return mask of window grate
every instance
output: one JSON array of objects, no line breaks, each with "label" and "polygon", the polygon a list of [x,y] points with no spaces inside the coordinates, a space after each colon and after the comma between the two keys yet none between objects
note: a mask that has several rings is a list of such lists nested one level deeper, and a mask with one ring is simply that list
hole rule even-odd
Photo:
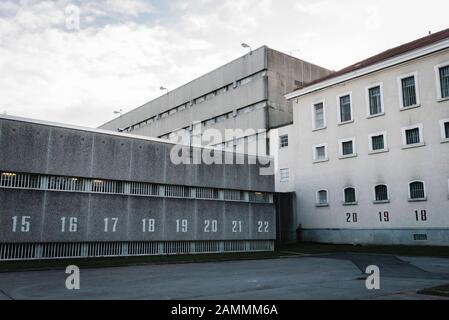
[{"label": "window grate", "polygon": [[422,182],[412,182],[409,187],[410,189],[410,198],[413,199],[424,199],[425,197],[424,183]]},{"label": "window grate", "polygon": [[448,98],[449,96],[449,66],[445,66],[445,67],[439,69],[440,80],[441,90],[441,98]]},{"label": "window grate", "polygon": [[289,143],[288,135],[284,135],[280,136],[280,148],[288,147]]},{"label": "window grate", "polygon": [[369,97],[370,111],[370,115],[374,115],[379,114],[382,112],[381,98],[381,91],[380,86],[376,86],[378,87],[370,88],[369,91]]},{"label": "window grate", "polygon": [[410,129],[405,131],[406,139],[406,144],[408,145],[420,143],[420,132],[419,128],[413,128],[415,129]]},{"label": "window grate", "polygon": [[349,95],[345,95],[347,96],[340,97],[340,118],[341,122],[345,122],[350,121],[352,120],[351,111],[351,100]]},{"label": "window grate", "polygon": [[413,76],[402,79],[402,91],[403,103],[403,107],[409,107],[417,104],[415,77]]},{"label": "window grate", "polygon": [[41,180],[39,175],[31,174],[26,174],[6,172],[0,172],[0,187],[18,188],[35,189],[40,189]]},{"label": "window grate", "polygon": [[354,154],[353,145],[353,141],[342,142],[342,154],[343,156],[347,155],[351,155]]},{"label": "window grate", "polygon": [[356,201],[356,196],[355,189],[353,188],[347,188],[344,190],[345,202],[346,203],[355,203]]},{"label": "window grate", "polygon": [[427,241],[428,239],[428,238],[427,234],[414,234],[413,237],[414,241]]},{"label": "window grate", "polygon": [[377,150],[381,150],[385,149],[384,135],[379,135],[377,136],[373,136],[372,139],[372,148],[374,151]]},{"label": "window grate", "polygon": [[375,200],[378,201],[387,201],[388,199],[388,189],[386,185],[379,185],[375,187]]}]

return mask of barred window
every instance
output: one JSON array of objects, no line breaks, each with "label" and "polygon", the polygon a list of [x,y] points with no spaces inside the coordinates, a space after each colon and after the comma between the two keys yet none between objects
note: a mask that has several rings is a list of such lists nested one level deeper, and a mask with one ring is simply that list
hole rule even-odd
[{"label": "barred window", "polygon": [[420,181],[414,181],[409,184],[409,187],[410,199],[413,200],[425,199],[426,197],[425,191],[424,182]]},{"label": "barred window", "polygon": [[376,186],[375,187],[375,200],[378,201],[387,201],[389,197],[388,196],[388,189],[386,185],[378,185]]},{"label": "barred window", "polygon": [[421,142],[420,139],[420,132],[419,128],[412,128],[414,129],[405,130],[406,142],[407,145],[416,144]]},{"label": "barred window", "polygon": [[47,188],[50,190],[71,191],[87,191],[87,184],[85,179],[78,178],[62,177],[51,176],[50,178],[49,176]]},{"label": "barred window", "polygon": [[351,187],[349,187],[344,189],[344,200],[346,204],[349,204],[356,203],[356,192],[355,188]]},{"label": "barred window", "polygon": [[219,194],[218,190],[209,188],[195,188],[196,198],[201,199],[217,199],[219,198]]},{"label": "barred window", "polygon": [[317,192],[317,204],[321,205],[325,205],[328,204],[328,191],[326,190],[321,190]]},{"label": "barred window", "polygon": [[351,109],[351,99],[350,95],[348,95],[340,97],[340,122],[345,122],[350,121],[352,120]]},{"label": "barred window", "polygon": [[351,155],[354,154],[354,150],[353,141],[344,141],[346,142],[342,142],[342,154],[343,156],[347,155]]},{"label": "barred window", "polygon": [[314,129],[318,129],[326,127],[325,126],[324,109],[324,105],[323,103],[319,103],[314,105]]},{"label": "barred window", "polygon": [[322,146],[315,146],[314,149],[314,160],[317,161],[326,160],[327,156],[326,147],[325,145],[320,145]]},{"label": "barred window", "polygon": [[225,200],[242,201],[245,199],[245,194],[243,191],[231,190],[225,190],[224,193],[224,198]]},{"label": "barred window", "polygon": [[0,186],[2,187],[19,188],[23,188],[36,189],[40,188],[40,176],[32,174],[25,174],[5,172],[1,172],[0,177]]},{"label": "barred window", "polygon": [[446,67],[439,68],[439,72],[441,91],[441,98],[449,98],[449,66],[444,66]]},{"label": "barred window", "polygon": [[130,184],[130,194],[135,195],[152,195],[154,196],[159,195],[159,187],[160,186],[147,183],[140,183],[134,182]]},{"label": "barred window", "polygon": [[288,147],[289,143],[288,135],[283,135],[279,137],[280,139],[280,148]]},{"label": "barred window", "polygon": [[174,197],[189,198],[191,197],[190,188],[183,186],[174,186],[170,185],[165,187],[165,196],[170,197]]},{"label": "barred window", "polygon": [[371,88],[368,90],[369,98],[369,107],[370,115],[374,115],[382,113],[382,104],[381,93],[381,89],[380,85],[375,87]]},{"label": "barred window", "polygon": [[401,80],[402,90],[402,96],[403,106],[404,108],[416,105],[417,104],[416,85],[415,80],[415,76],[411,76]]},{"label": "barred window", "polygon": [[382,150],[386,148],[385,147],[384,135],[378,135],[376,136],[372,136],[372,150],[374,151],[378,150]]},{"label": "barred window", "polygon": [[250,192],[249,194],[249,198],[250,202],[254,202],[267,203],[269,202],[269,198],[267,193],[259,192]]},{"label": "barred window", "polygon": [[285,182],[289,181],[289,169],[287,168],[283,169],[280,169],[280,180],[281,182]]}]

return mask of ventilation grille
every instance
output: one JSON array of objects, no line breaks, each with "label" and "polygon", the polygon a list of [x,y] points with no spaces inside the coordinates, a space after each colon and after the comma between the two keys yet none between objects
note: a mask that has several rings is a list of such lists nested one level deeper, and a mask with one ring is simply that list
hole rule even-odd
[{"label": "ventilation grille", "polygon": [[237,240],[235,241],[184,241],[162,242],[100,242],[78,243],[18,243],[14,244],[0,243],[0,261],[17,260],[51,259],[72,258],[116,257],[125,256],[140,256],[163,255],[190,254],[237,252],[274,251],[274,242],[270,240],[250,241]]}]

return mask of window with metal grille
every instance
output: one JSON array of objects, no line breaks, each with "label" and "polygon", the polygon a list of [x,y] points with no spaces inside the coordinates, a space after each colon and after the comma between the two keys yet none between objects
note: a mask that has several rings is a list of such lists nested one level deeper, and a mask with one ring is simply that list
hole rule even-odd
[{"label": "window with metal grille", "polygon": [[30,174],[13,173],[7,172],[1,172],[0,177],[0,186],[2,187],[19,188],[23,188],[36,189],[40,188],[40,175]]},{"label": "window with metal grille", "polygon": [[416,144],[421,142],[420,139],[420,132],[419,128],[412,128],[414,129],[405,130],[406,142],[407,145]]},{"label": "window with metal grille", "polygon": [[147,183],[140,183],[134,182],[130,184],[130,194],[135,195],[145,195],[154,196],[159,195],[159,187],[160,186]]},{"label": "window with metal grille", "polygon": [[280,148],[288,147],[289,143],[288,135],[283,135],[279,137],[280,139]]},{"label": "window with metal grille", "polygon": [[355,153],[354,152],[353,141],[345,141],[347,142],[342,142],[342,154],[343,156],[347,155],[351,155]]},{"label": "window with metal grille", "polygon": [[229,190],[225,190],[224,193],[224,198],[225,200],[242,201],[245,199],[244,193],[243,191]]},{"label": "window with metal grille", "polygon": [[315,156],[316,160],[322,160],[326,158],[326,150],[325,146],[315,147]]},{"label": "window with metal grille", "polygon": [[378,185],[376,186],[375,187],[375,200],[378,201],[388,201],[388,189],[386,185]]},{"label": "window with metal grille", "polygon": [[190,189],[189,187],[181,186],[171,186],[171,185],[165,187],[165,196],[170,197],[179,197],[190,198],[191,196]]},{"label": "window with metal grille", "polygon": [[425,192],[424,183],[420,181],[417,181],[409,183],[410,199],[425,199],[426,197]]},{"label": "window with metal grille", "polygon": [[351,187],[344,189],[344,199],[346,204],[356,203],[356,193],[355,188]]},{"label": "window with metal grille", "polygon": [[414,76],[410,76],[401,80],[402,87],[402,91],[403,105],[404,108],[416,105],[417,103],[416,87],[415,78]]},{"label": "window with metal grille", "polygon": [[218,190],[209,188],[195,188],[195,190],[196,198],[201,199],[217,199],[219,198],[219,194]]},{"label": "window with metal grille", "polygon": [[340,97],[340,121],[343,122],[351,121],[352,120],[351,109],[351,100],[350,95],[345,95],[347,96]]},{"label": "window with metal grille", "polygon": [[48,183],[47,187],[49,190],[70,191],[88,191],[87,188],[87,181],[84,179],[79,178],[63,177],[52,176],[48,178]]},{"label": "window with metal grille", "polygon": [[449,139],[449,121],[444,123],[444,128],[445,138]]},{"label": "window with metal grille", "polygon": [[318,194],[317,201],[318,199],[318,204],[323,205],[328,204],[328,194],[327,190],[320,190],[319,192],[318,190]]},{"label": "window with metal grille", "polygon": [[259,192],[250,192],[249,194],[249,198],[250,202],[254,202],[267,203],[269,202],[269,197],[267,193]]},{"label": "window with metal grille", "polygon": [[384,135],[380,135],[376,136],[372,136],[372,149],[373,151],[377,150],[381,150],[385,149]]},{"label": "window with metal grille", "polygon": [[323,128],[325,127],[324,110],[324,105],[323,103],[319,103],[314,105],[314,129],[318,129]]},{"label": "window with metal grille", "polygon": [[382,113],[381,91],[381,86],[375,86],[377,87],[370,88],[369,91],[369,103],[370,115],[374,115]]},{"label": "window with metal grille", "polygon": [[441,98],[449,98],[449,66],[446,66],[439,69],[440,82],[441,90]]},{"label": "window with metal grille", "polygon": [[289,169],[287,168],[283,168],[285,169],[280,169],[280,180],[281,182],[285,182],[289,181]]}]

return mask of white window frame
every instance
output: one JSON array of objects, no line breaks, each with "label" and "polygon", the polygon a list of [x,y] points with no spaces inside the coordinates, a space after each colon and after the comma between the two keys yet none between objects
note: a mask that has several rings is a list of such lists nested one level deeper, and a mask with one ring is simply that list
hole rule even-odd
[{"label": "white window frame", "polygon": [[[353,106],[352,91],[338,95],[337,98],[337,106],[338,106],[337,110],[338,114],[337,117],[338,121],[338,125],[342,125],[352,123],[354,122],[353,110]],[[349,96],[350,98],[350,108],[351,120],[345,121],[343,122],[341,118],[341,106],[340,99],[345,96]]]},{"label": "white window frame", "polygon": [[438,102],[449,100],[449,97],[444,98],[442,97],[441,86],[441,82],[439,69],[444,67],[449,66],[449,61],[446,61],[446,62],[439,64],[434,67],[436,79],[436,85],[437,101],[440,101]]},{"label": "white window frame", "polygon": [[[417,108],[421,106],[420,97],[419,83],[418,76],[418,72],[414,72],[402,75],[397,78],[398,88],[399,99],[400,105],[400,110],[402,111]],[[414,76],[415,86],[416,100],[416,104],[414,105],[409,106],[405,107],[404,105],[402,87],[402,80],[408,78]]]},{"label": "white window frame", "polygon": [[441,139],[441,143],[449,143],[449,137],[448,139],[445,135],[445,128],[444,124],[448,122],[449,122],[449,118],[445,119],[442,119],[438,122],[440,122],[440,129]]},{"label": "white window frame", "polygon": [[[343,205],[347,206],[356,205],[358,204],[357,190],[356,187],[352,186],[345,186],[347,187],[343,188]],[[354,189],[355,197],[355,202],[351,202],[351,203],[346,202],[345,191],[350,188],[352,188]]]},{"label": "white window frame", "polygon": [[[323,130],[327,128],[326,112],[326,108],[325,99],[317,101],[316,101],[313,103],[311,108],[312,112],[312,130],[314,131]],[[315,126],[316,123],[315,118],[315,105],[322,103],[323,105],[323,127],[318,128],[316,127]]]},{"label": "white window frame", "polygon": [[[384,100],[383,81],[379,83],[373,84],[366,87],[365,90],[366,107],[367,113],[367,118],[373,118],[385,115],[385,105]],[[369,90],[376,87],[380,87],[381,103],[381,112],[377,114],[371,115],[370,112],[370,101]]]},{"label": "white window frame", "polygon": [[[423,124],[421,123],[419,124],[413,125],[401,128],[402,142],[402,149],[407,149],[412,148],[425,146],[424,138],[423,133]],[[420,142],[415,144],[407,145],[406,140],[406,131],[408,130],[415,129],[418,128],[419,130]]]},{"label": "white window frame", "polygon": [[[381,132],[370,134],[368,136],[369,154],[375,154],[379,153],[388,152],[389,151],[387,137],[387,131],[381,131]],[[373,149],[372,137],[378,136],[382,135],[384,140],[384,149],[374,150]]]},{"label": "white window frame", "polygon": [[[327,143],[322,143],[324,144],[318,144],[313,146],[313,162],[316,163],[324,162],[329,161],[328,151],[328,147]],[[324,147],[325,149],[325,158],[323,159],[317,159],[317,154],[316,149],[320,147]]]},{"label": "white window frame", "polygon": [[[354,137],[351,138],[341,139],[338,141],[339,147],[339,159],[343,159],[357,157],[356,142],[356,138]],[[353,145],[353,153],[348,155],[343,155],[343,143],[348,142],[350,142],[351,141]]]},{"label": "white window frame", "polygon": [[[316,190],[316,207],[328,207],[329,205],[329,193],[328,189],[323,188]],[[326,193],[326,203],[320,203],[319,200],[319,194],[321,191],[325,191]]]},{"label": "white window frame", "polygon": [[[420,180],[412,180],[414,181],[410,181],[407,186],[408,192],[408,201],[410,202],[414,202],[427,201],[427,194],[426,185],[424,181]],[[410,185],[415,182],[420,182],[423,184],[424,194],[424,198],[414,199],[411,198]]]},{"label": "white window frame", "polygon": [[[384,183],[379,183],[373,186],[373,204],[377,204],[388,203],[390,202],[390,189],[388,185]],[[376,187],[380,186],[382,185],[387,187],[387,200],[376,200]]]},{"label": "white window frame", "polygon": [[[279,171],[280,182],[282,183],[286,182],[289,182],[290,178],[290,173],[289,168],[281,168]],[[284,178],[283,180],[283,172],[287,172],[287,177],[286,179]]]}]

